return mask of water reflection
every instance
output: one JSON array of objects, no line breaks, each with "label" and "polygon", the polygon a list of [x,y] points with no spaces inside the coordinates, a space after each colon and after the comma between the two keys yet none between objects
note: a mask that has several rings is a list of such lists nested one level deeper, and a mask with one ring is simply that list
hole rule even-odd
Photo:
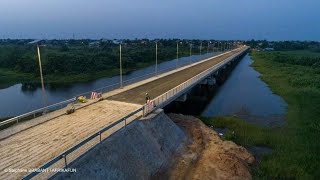
[{"label": "water reflection", "polygon": [[28,94],[34,92],[35,92],[38,87],[38,83],[23,83],[21,87],[21,91],[24,92]]},{"label": "water reflection", "polygon": [[281,97],[274,94],[272,92],[267,85],[258,77],[261,75],[250,66],[252,62],[251,57],[247,55],[235,68],[225,83],[219,88],[211,102],[206,107],[202,114],[204,116],[237,116],[252,123],[268,126],[277,126],[284,123],[284,114],[285,114],[287,105]]}]

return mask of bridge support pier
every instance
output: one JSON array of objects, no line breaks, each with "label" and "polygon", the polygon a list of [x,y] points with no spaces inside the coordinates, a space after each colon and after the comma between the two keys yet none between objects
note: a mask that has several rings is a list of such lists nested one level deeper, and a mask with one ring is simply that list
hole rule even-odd
[{"label": "bridge support pier", "polygon": [[221,85],[225,82],[227,78],[231,73],[234,68],[246,53],[245,51],[244,53],[236,57],[214,72],[196,85],[190,90],[186,93],[175,100],[164,108],[165,112],[170,113],[180,113],[188,115],[198,115],[202,113],[202,112],[214,96],[214,95]]},{"label": "bridge support pier", "polygon": [[176,99],[175,101],[180,102],[185,102],[187,99],[187,94],[183,94],[183,95]]},{"label": "bridge support pier", "polygon": [[217,82],[215,77],[213,76],[214,75],[210,76],[198,84],[203,85],[214,86]]}]

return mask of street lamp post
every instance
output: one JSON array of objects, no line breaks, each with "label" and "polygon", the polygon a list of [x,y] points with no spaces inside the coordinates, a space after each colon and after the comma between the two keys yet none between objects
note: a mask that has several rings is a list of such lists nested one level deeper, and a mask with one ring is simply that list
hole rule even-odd
[{"label": "street lamp post", "polygon": [[190,59],[190,63],[191,65],[191,61],[192,51],[192,44],[190,44],[190,55],[189,59],[190,57],[189,61]]},{"label": "street lamp post", "polygon": [[156,41],[156,63],[155,70],[155,74],[157,77],[158,67],[158,44]]},{"label": "street lamp post", "polygon": [[200,55],[202,55],[202,42],[201,40],[200,47]]},{"label": "street lamp post", "polygon": [[119,56],[120,70],[120,88],[124,87],[123,86],[122,71],[122,47],[120,42],[119,49]]},{"label": "street lamp post", "polygon": [[177,50],[176,58],[177,60],[177,68],[179,65],[179,42],[177,42],[177,48],[176,46]]},{"label": "street lamp post", "polygon": [[47,106],[47,100],[45,91],[44,82],[42,70],[42,67],[41,58],[39,45],[37,45],[38,60],[39,62],[40,75],[42,88],[42,93],[44,106]]}]

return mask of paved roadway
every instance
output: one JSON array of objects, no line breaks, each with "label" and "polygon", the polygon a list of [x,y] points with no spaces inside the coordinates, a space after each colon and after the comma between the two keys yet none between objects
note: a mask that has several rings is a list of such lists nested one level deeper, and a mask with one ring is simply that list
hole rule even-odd
[{"label": "paved roadway", "polygon": [[194,66],[189,67],[185,69],[163,77],[131,89],[127,90],[123,92],[112,96],[106,99],[125,102],[143,105],[145,102],[145,93],[148,93],[151,99],[155,98],[182,83],[211,67],[231,56],[240,50],[235,50],[228,53],[201,63]]}]

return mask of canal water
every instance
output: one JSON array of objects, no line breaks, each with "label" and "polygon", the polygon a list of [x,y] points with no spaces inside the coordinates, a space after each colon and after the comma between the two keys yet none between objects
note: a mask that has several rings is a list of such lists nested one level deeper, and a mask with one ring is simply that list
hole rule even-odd
[{"label": "canal water", "polygon": [[266,83],[265,83],[258,77],[261,75],[250,66],[253,61],[249,55],[246,55],[234,69],[222,86],[217,89],[212,99],[207,105],[201,115],[206,117],[219,116],[235,116],[245,120],[251,123],[267,126],[278,126],[284,124],[284,117],[287,109],[287,105],[281,97],[272,92]]},{"label": "canal water", "polygon": [[[41,87],[39,84],[35,85],[29,84],[24,84],[18,83],[6,88],[0,90],[0,119],[19,115],[33,110],[38,109],[43,107],[43,103]],[[108,78],[102,78],[94,81],[81,83],[67,84],[69,85],[62,84],[60,85],[46,84],[46,93],[49,105],[57,103],[71,98],[82,93],[91,91],[103,87],[114,84],[119,83],[119,76],[115,76]],[[190,57],[185,57],[181,58],[177,61],[176,59],[169,61],[164,62],[158,65],[158,70],[160,71],[179,66],[202,60],[203,59],[220,53],[216,52],[212,53],[200,55],[194,55]],[[142,76],[148,74],[155,72],[155,65],[145,68],[140,70],[134,71],[123,76],[124,81]]]}]

